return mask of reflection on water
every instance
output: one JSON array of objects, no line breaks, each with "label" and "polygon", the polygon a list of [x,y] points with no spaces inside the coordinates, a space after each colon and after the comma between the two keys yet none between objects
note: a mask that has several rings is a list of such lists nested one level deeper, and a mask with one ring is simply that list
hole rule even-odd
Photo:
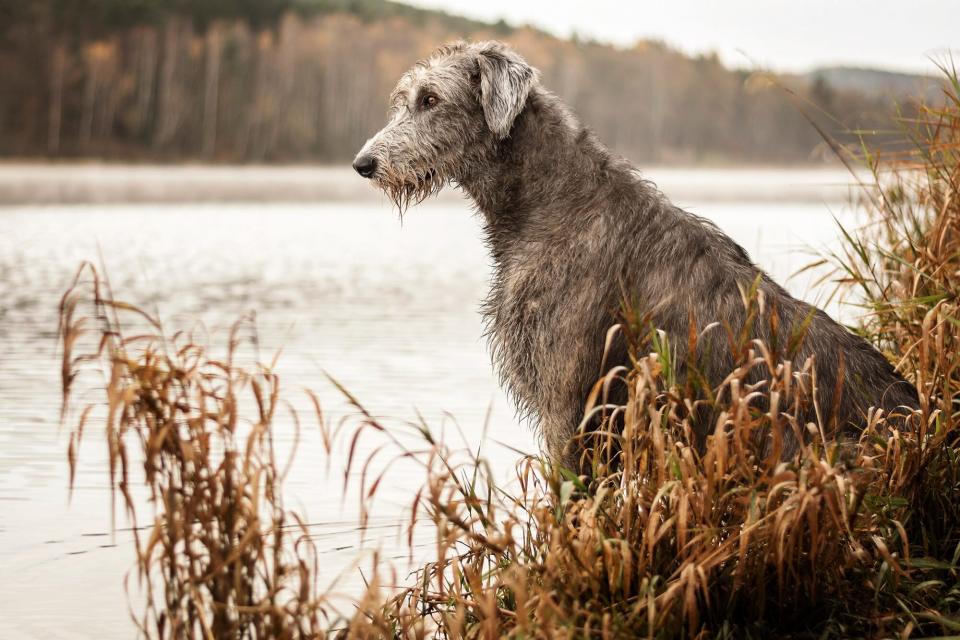
[{"label": "reflection on water", "polygon": [[[489,409],[487,453],[506,477],[517,456],[499,442],[528,452],[537,449],[533,436],[518,424],[491,371],[477,310],[490,272],[478,221],[465,204],[452,197],[416,208],[400,222],[386,203],[366,198],[351,202],[268,204],[136,204],[24,206],[0,208],[0,572],[0,638],[127,638],[133,634],[121,580],[133,561],[128,530],[110,536],[109,502],[101,441],[94,431],[86,436],[75,496],[67,506],[66,435],[58,429],[59,385],[56,348],[57,304],[81,260],[103,260],[118,297],[156,310],[170,326],[187,327],[202,323],[214,345],[223,345],[231,322],[254,309],[261,353],[266,358],[282,346],[278,371],[289,396],[298,404],[303,386],[318,390],[331,421],[347,413],[348,407],[324,376],[329,372],[377,414],[400,422],[421,415],[432,425],[450,424],[453,415],[470,442],[477,443]],[[797,186],[788,171],[757,181],[751,172],[684,173],[689,192],[704,200],[683,199],[683,205],[716,221],[782,282],[810,258],[797,249],[834,243],[833,211],[821,200],[781,202],[754,197],[710,199],[711,183],[748,193],[755,183],[767,194]],[[342,500],[337,459],[328,475],[316,431],[305,427],[298,460],[286,487],[290,505],[306,512],[319,545],[326,576],[348,569],[358,546],[355,499]],[[397,472],[382,496],[370,536],[401,556],[396,525],[420,482],[417,473]],[[795,294],[805,293],[809,280],[788,283]],[[840,183],[842,175],[824,173],[823,183]],[[347,589],[357,581],[348,570]],[[280,439],[292,441],[292,426]],[[664,179],[678,181],[676,170]],[[807,171],[800,183],[811,184]]]}]

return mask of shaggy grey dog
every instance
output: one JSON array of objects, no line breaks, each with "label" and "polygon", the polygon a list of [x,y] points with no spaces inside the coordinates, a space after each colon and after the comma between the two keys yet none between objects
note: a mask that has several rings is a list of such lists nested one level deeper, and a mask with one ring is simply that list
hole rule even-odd
[{"label": "shaggy grey dog", "polygon": [[[916,392],[875,348],[830,319],[824,312],[794,298],[753,264],[745,251],[710,222],[675,207],[628,162],[607,150],[558,98],[540,85],[537,71],[506,46],[496,42],[446,45],[403,75],[391,97],[390,121],[359,151],[353,167],[387,193],[402,211],[452,182],[468,193],[482,214],[495,268],[485,312],[495,365],[519,407],[534,418],[552,458],[574,465],[577,453],[569,446],[583,417],[586,397],[605,367],[629,364],[626,342],[618,339],[602,364],[606,336],[625,298],[669,337],[682,377],[690,318],[701,330],[716,322],[720,328],[704,332],[698,351],[713,354],[705,367],[711,386],[719,385],[735,364],[723,326],[742,327],[746,318],[742,292],[757,282],[767,316],[775,308],[780,326],[794,330],[808,323],[804,339],[793,359],[800,364],[814,356],[821,417],[851,432],[863,427],[868,408],[916,407]],[[755,321],[752,337],[770,340],[771,322]],[[696,425],[701,438],[714,429],[707,419]]]}]

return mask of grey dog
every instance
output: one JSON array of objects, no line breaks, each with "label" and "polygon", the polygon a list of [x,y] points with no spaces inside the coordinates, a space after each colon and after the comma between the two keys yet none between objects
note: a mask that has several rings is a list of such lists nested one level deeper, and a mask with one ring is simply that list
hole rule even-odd
[{"label": "grey dog", "polygon": [[[556,96],[540,85],[538,72],[507,46],[497,42],[457,43],[445,46],[404,74],[391,96],[389,123],[363,146],[352,166],[386,192],[402,211],[453,183],[470,196],[484,219],[486,237],[494,262],[493,284],[484,308],[495,366],[519,408],[533,418],[552,459],[576,465],[576,451],[570,447],[583,418],[586,398],[604,366],[629,365],[628,348],[621,339],[610,349],[605,339],[625,298],[670,339],[676,363],[685,363],[688,327],[743,326],[747,316],[742,292],[757,284],[767,314],[775,308],[780,326],[807,328],[794,359],[801,364],[814,357],[820,417],[852,433],[863,427],[870,406],[890,412],[917,406],[917,394],[878,350],[815,308],[796,299],[754,265],[745,251],[710,222],[673,206],[636,168],[604,147]],[[704,331],[700,344],[713,358],[706,370],[712,386],[720,384],[735,364],[725,331]],[[770,340],[771,322],[754,322],[754,338]],[[714,426],[702,422],[696,427],[703,438]]]}]

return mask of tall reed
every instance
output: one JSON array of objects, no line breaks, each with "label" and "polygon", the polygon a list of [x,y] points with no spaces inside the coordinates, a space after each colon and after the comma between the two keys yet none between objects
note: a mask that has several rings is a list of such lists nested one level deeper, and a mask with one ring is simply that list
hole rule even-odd
[{"label": "tall reed", "polygon": [[[245,323],[237,322],[230,334],[225,359],[216,359],[186,333],[165,336],[159,320],[128,304],[114,300],[93,266],[84,264],[61,304],[64,415],[68,415],[75,383],[93,362],[104,372],[105,406],[88,405],[81,409],[68,451],[72,488],[86,424],[93,414],[102,420],[108,453],[110,488],[133,523],[139,584],[145,592],[145,607],[136,621],[144,636],[154,638],[314,638],[330,625],[322,596],[317,591],[318,560],[315,546],[300,515],[283,507],[282,484],[287,469],[276,460],[272,429],[278,415],[285,407],[272,366],[238,367],[234,361]],[[147,486],[153,521],[138,527],[144,505],[136,499],[134,483]],[[96,341],[86,339],[92,321]],[[145,329],[128,335],[131,325]]]}]

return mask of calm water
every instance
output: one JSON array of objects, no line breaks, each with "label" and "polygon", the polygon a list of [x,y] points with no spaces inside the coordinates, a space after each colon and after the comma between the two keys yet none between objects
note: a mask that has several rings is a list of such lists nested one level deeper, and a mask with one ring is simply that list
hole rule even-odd
[{"label": "calm water", "polygon": [[[0,638],[133,638],[122,581],[133,561],[129,532],[111,533],[102,440],[95,430],[86,435],[76,493],[67,501],[66,431],[58,428],[59,370],[56,346],[57,304],[81,260],[104,260],[118,298],[155,308],[170,326],[188,327],[202,321],[213,345],[224,344],[226,328],[243,313],[254,309],[264,358],[283,346],[278,368],[289,397],[302,399],[301,387],[316,389],[331,420],[349,412],[345,402],[325,379],[324,371],[338,379],[376,413],[397,422],[423,415],[430,424],[454,434],[452,415],[471,443],[478,444],[488,410],[490,417],[485,452],[506,478],[518,455],[499,443],[534,452],[536,439],[518,422],[492,375],[477,310],[490,272],[478,221],[462,200],[450,196],[410,211],[401,224],[387,203],[364,192],[353,197],[353,182],[333,196],[303,188],[297,202],[219,203],[189,204],[190,191],[177,192],[176,203],[8,205],[0,208]],[[849,217],[843,205],[845,174],[831,171],[650,171],[646,173],[680,204],[715,221],[781,282],[811,259],[806,249],[831,247],[837,240],[833,216]],[[350,564],[358,553],[355,500],[341,500],[340,460],[326,461],[315,429],[305,428],[296,466],[286,487],[289,505],[306,513],[322,555],[324,574],[330,578],[344,570],[347,593],[358,583]],[[396,527],[422,478],[414,472],[398,471],[379,502],[370,538],[399,559],[405,557]],[[0,189],[20,184],[21,194],[1,201],[23,201],[23,185],[34,179],[46,202],[65,201],[62,172],[80,186],[108,181],[95,171],[85,178],[60,169],[0,167]],[[153,169],[127,177],[143,196],[106,199],[148,200],[159,188],[176,189],[178,171]],[[300,169],[291,181],[302,186],[318,175],[330,185],[353,179],[345,172]],[[808,278],[786,282],[793,292],[815,302]],[[292,440],[292,428],[280,438]]]}]

